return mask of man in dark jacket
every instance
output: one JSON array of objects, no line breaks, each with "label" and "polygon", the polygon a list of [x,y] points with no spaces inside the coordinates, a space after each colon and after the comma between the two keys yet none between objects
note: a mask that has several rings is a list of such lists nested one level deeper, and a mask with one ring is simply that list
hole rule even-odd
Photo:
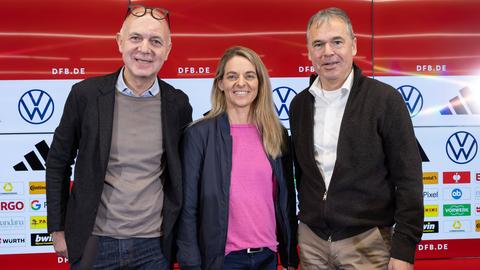
[{"label": "man in dark jacket", "polygon": [[[178,146],[184,127],[190,123],[192,110],[187,95],[156,77],[171,49],[170,31],[168,24],[168,12],[164,9],[130,5],[128,14],[117,37],[118,47],[123,56],[124,66],[114,74],[87,79],[74,85],[67,99],[61,121],[55,132],[48,158],[46,172],[48,215],[48,230],[53,234],[54,248],[58,255],[68,257],[73,269],[170,269],[173,262],[175,224],[180,212],[182,198],[181,173]],[[73,187],[70,192],[71,165],[76,161]]]},{"label": "man in dark jacket", "polygon": [[418,151],[411,120],[401,96],[390,86],[362,75],[361,70],[352,62],[357,50],[356,41],[349,18],[343,11],[337,8],[330,8],[318,12],[309,21],[307,31],[308,55],[318,75],[312,77],[310,86],[294,98],[290,107],[290,124],[294,148],[297,185],[299,197],[300,221],[298,232],[300,251],[301,269],[412,269],[416,245],[422,236],[423,210],[421,159]]}]

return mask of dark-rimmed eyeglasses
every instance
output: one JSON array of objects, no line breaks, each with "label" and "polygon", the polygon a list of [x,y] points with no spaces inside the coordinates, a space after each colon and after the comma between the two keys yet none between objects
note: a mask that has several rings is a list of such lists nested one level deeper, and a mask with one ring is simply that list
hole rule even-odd
[{"label": "dark-rimmed eyeglasses", "polygon": [[165,9],[156,7],[148,7],[141,5],[136,4],[134,5],[129,5],[128,8],[127,12],[126,17],[130,14],[137,17],[141,17],[148,13],[150,13],[152,17],[158,20],[166,20],[169,28],[170,30],[170,26],[169,11]]}]

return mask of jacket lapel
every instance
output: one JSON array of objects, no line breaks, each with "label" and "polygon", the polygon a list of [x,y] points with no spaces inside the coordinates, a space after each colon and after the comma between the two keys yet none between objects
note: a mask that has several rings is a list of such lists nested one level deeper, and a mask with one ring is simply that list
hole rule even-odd
[{"label": "jacket lapel", "polygon": [[165,83],[162,80],[158,79],[160,86],[161,106],[162,131],[164,146],[167,156],[170,151],[178,151],[170,147],[178,145],[177,141],[180,134],[176,134],[179,129],[178,125],[179,124],[176,105],[170,92],[169,86]]},{"label": "jacket lapel", "polygon": [[99,135],[99,146],[100,164],[101,168],[106,168],[108,164],[109,154],[111,145],[113,118],[115,99],[115,88],[116,80],[119,74],[119,70],[115,73],[109,75],[105,77],[104,84],[99,86],[98,107],[98,119],[99,127],[98,125]]}]

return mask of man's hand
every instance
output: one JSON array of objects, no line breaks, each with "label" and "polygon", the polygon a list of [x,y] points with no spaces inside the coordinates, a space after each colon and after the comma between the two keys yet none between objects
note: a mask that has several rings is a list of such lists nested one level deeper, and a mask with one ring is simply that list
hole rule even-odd
[{"label": "man's hand", "polygon": [[54,245],[54,249],[57,255],[60,256],[67,258],[68,258],[67,246],[66,245],[65,236],[64,231],[55,231],[57,232],[53,232],[52,235]]},{"label": "man's hand", "polygon": [[388,270],[413,270],[413,264],[393,258],[390,258],[389,264],[388,266]]}]

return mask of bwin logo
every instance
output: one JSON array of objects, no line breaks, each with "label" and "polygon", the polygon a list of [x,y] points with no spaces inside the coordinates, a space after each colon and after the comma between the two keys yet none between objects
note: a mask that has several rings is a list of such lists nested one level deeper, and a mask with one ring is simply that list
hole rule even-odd
[{"label": "bwin logo", "polygon": [[283,86],[281,87],[275,88],[273,91],[273,100],[275,104],[276,111],[278,115],[280,120],[284,121],[289,119],[289,112],[288,108],[292,100],[297,94],[293,89],[288,87]]},{"label": "bwin logo", "polygon": [[415,117],[421,110],[423,106],[423,97],[421,93],[416,87],[409,85],[404,85],[399,87],[398,86],[397,90],[401,95],[405,102],[408,110],[410,114],[410,117]]},{"label": "bwin logo", "polygon": [[453,189],[451,193],[452,198],[456,200],[460,199],[461,198],[463,194],[461,190],[457,188],[455,189]]},{"label": "bwin logo", "polygon": [[473,160],[477,153],[478,149],[478,144],[476,140],[473,135],[465,131],[459,131],[450,136],[446,144],[446,151],[447,155],[454,163],[461,164],[465,164]]},{"label": "bwin logo", "polygon": [[54,104],[53,100],[50,95],[46,92],[42,90],[38,89],[32,89],[23,94],[20,99],[18,103],[18,110],[22,118],[29,123],[34,124],[40,124],[44,123],[50,119],[53,114],[54,110]]}]

